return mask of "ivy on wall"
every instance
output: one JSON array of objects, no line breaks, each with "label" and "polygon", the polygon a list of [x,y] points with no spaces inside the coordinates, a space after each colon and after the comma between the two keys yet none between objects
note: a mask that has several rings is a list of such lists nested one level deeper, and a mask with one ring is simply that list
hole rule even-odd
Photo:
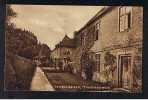
[{"label": "ivy on wall", "polygon": [[115,63],[116,59],[116,57],[112,54],[110,52],[106,52],[104,57],[105,61],[105,66],[109,65],[113,65]]}]

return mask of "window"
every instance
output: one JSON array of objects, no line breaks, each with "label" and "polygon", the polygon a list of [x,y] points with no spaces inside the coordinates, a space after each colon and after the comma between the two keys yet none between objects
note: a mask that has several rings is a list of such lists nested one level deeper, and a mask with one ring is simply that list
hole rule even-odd
[{"label": "window", "polygon": [[95,57],[95,63],[96,71],[100,72],[100,54],[96,54]]},{"label": "window", "polygon": [[86,43],[86,33],[82,33],[84,34],[82,38],[82,45],[85,45]]},{"label": "window", "polygon": [[95,40],[99,40],[98,39],[99,30],[96,30],[95,33]]},{"label": "window", "polygon": [[100,28],[100,22],[96,23],[96,24],[95,28],[96,26],[95,33],[95,38],[94,36],[95,40],[98,40],[98,36]]},{"label": "window", "polygon": [[96,23],[96,30],[99,30],[100,28],[100,22]]},{"label": "window", "polygon": [[65,50],[67,51],[64,51],[64,55],[70,55],[70,51],[69,50]]},{"label": "window", "polygon": [[81,38],[82,47],[85,43],[84,42],[85,40],[85,39],[84,35],[85,37],[84,33],[82,33]]},{"label": "window", "polygon": [[130,28],[131,28],[131,7],[123,7],[119,8],[119,28],[120,32],[121,32]]},{"label": "window", "polygon": [[83,47],[84,43],[84,33],[81,33],[81,44]]}]

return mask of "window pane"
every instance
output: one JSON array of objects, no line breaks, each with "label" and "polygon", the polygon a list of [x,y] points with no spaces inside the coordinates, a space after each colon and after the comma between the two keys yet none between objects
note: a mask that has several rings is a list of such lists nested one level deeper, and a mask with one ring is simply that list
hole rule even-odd
[{"label": "window pane", "polygon": [[98,30],[94,33],[96,33],[96,40],[98,40],[98,38],[99,30]]},{"label": "window pane", "polygon": [[128,13],[128,28],[131,28],[131,13]]},{"label": "window pane", "polygon": [[130,28],[131,26],[131,13],[132,7],[125,6],[121,8],[120,9],[120,26],[119,24],[120,28],[120,32],[125,30],[126,29]]},{"label": "window pane", "polygon": [[132,7],[126,7],[126,13],[130,13],[132,9]]},{"label": "window pane", "polygon": [[121,7],[120,10],[120,16],[125,14],[125,9],[126,11],[125,7]]},{"label": "window pane", "polygon": [[96,54],[95,56],[96,60],[99,60],[100,58],[100,54]]},{"label": "window pane", "polygon": [[100,27],[100,23],[97,23],[96,25],[96,29],[98,29],[99,31]]},{"label": "window pane", "polygon": [[126,13],[125,18],[125,20],[124,29],[128,29],[128,15]]},{"label": "window pane", "polygon": [[100,71],[100,54],[96,54],[95,57],[96,61],[95,62],[96,69],[99,73]]},{"label": "window pane", "polygon": [[123,15],[122,14],[122,8],[119,8],[119,16]]},{"label": "window pane", "polygon": [[124,16],[121,16],[120,19],[120,32],[123,31],[124,31]]}]

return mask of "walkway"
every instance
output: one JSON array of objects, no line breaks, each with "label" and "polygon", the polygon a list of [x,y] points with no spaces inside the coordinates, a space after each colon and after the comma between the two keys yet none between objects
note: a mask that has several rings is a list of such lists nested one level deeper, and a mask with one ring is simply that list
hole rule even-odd
[{"label": "walkway", "polygon": [[31,91],[56,91],[54,89],[44,74],[44,73],[39,66],[38,68],[37,66],[35,73],[35,74],[32,81],[31,86]]}]

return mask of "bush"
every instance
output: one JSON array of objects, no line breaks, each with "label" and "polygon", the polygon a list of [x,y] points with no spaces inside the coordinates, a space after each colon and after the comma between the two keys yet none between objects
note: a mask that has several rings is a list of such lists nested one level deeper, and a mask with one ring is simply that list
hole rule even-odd
[{"label": "bush", "polygon": [[7,56],[6,61],[5,71],[5,75],[6,87],[4,87],[8,90],[29,90],[30,88],[30,86],[34,73],[36,67],[34,63],[32,63],[32,61],[25,58],[21,57],[17,55],[13,55],[11,56]]}]

